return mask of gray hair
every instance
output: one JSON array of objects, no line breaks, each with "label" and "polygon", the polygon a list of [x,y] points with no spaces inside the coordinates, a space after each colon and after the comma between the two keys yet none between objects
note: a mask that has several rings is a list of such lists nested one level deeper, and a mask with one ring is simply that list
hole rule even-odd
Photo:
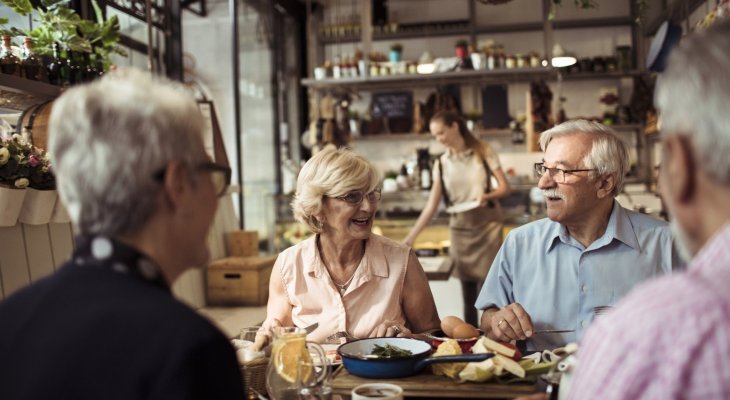
[{"label": "gray hair", "polygon": [[580,119],[565,122],[543,132],[540,137],[540,146],[543,152],[553,138],[581,134],[592,135],[592,149],[583,159],[586,168],[597,170],[591,176],[598,176],[613,175],[616,183],[612,193],[614,197],[623,191],[625,177],[629,169],[629,161],[626,146],[613,130],[599,123]]},{"label": "gray hair", "polygon": [[670,55],[668,67],[658,80],[655,100],[661,114],[661,129],[664,134],[676,134],[691,135],[694,154],[700,165],[710,178],[723,185],[730,186],[730,110],[730,79],[728,79],[728,69],[730,65],[730,22],[723,22],[704,31],[689,36],[683,39]]},{"label": "gray hair", "polygon": [[49,150],[61,200],[67,208],[77,234],[98,234],[115,235],[136,233],[157,209],[156,200],[162,185],[152,177],[161,171],[170,161],[179,160],[189,166],[205,158],[201,137],[203,124],[202,117],[191,94],[181,85],[139,70],[125,69],[107,74],[97,81],[69,89],[54,102],[49,127]]},{"label": "gray hair", "polygon": [[369,192],[377,188],[380,182],[380,175],[373,165],[361,156],[347,149],[336,149],[328,148],[319,152],[307,161],[300,171],[297,181],[297,189],[292,205],[293,213],[297,221],[307,226],[309,230],[315,233],[322,233],[322,224],[316,219],[322,208],[322,203],[324,196],[342,196],[354,190],[360,190],[364,189]]}]

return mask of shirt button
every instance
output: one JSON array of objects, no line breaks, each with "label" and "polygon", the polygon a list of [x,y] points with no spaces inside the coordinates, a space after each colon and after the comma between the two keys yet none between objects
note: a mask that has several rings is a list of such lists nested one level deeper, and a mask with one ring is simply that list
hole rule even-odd
[{"label": "shirt button", "polygon": [[585,321],[581,321],[581,327],[585,328],[587,324],[587,322]]},{"label": "shirt button", "polygon": [[582,293],[586,293],[587,291],[587,289],[586,285],[582,285],[581,288]]}]

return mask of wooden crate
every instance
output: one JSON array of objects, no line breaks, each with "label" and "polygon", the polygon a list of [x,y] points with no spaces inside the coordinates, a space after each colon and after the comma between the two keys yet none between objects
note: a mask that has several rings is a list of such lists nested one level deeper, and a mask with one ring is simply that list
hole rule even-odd
[{"label": "wooden crate", "polygon": [[276,256],[252,256],[248,257],[228,257],[211,262],[207,269],[207,305],[247,305],[254,306],[265,305],[268,299],[268,288],[270,276]]},{"label": "wooden crate", "polygon": [[242,257],[255,256],[259,255],[259,247],[257,231],[236,231],[228,233],[227,237],[228,249],[228,255],[232,257]]}]

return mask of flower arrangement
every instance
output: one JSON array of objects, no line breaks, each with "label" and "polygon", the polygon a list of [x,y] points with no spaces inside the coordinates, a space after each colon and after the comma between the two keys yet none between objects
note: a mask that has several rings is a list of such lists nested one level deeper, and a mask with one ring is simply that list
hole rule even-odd
[{"label": "flower arrangement", "polygon": [[0,184],[20,189],[29,187],[40,190],[44,190],[55,189],[55,178],[50,170],[50,162],[47,153],[42,149],[37,148],[28,142],[20,135],[15,134],[8,138],[4,138],[0,139]]}]

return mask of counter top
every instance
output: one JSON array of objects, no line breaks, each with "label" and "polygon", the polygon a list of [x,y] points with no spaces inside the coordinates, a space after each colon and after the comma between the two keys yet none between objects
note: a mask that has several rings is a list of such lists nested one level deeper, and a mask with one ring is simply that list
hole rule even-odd
[{"label": "counter top", "polygon": [[223,332],[228,338],[238,338],[241,328],[260,325],[266,319],[266,305],[261,306],[243,307],[204,307],[196,310],[203,316],[209,320]]}]

